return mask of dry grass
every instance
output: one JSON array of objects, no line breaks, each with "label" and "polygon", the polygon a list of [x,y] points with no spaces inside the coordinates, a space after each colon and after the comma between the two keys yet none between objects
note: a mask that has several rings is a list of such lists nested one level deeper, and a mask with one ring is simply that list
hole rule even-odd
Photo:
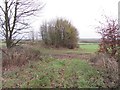
[{"label": "dry grass", "polygon": [[118,82],[117,83],[118,79],[118,66],[117,62],[115,58],[109,57],[109,55],[100,53],[96,55],[92,58],[90,60],[94,66],[96,66],[98,69],[99,70],[104,73],[102,75],[102,76],[104,79],[104,83],[105,83],[107,87],[116,87]]},{"label": "dry grass", "polygon": [[16,46],[16,47],[9,49],[2,49],[3,65],[2,63],[3,67],[3,70],[7,70],[9,68],[13,66],[20,66],[18,67],[25,65],[25,63],[29,62],[31,60],[36,60],[41,59],[40,55],[41,57],[41,54],[39,50],[35,50],[29,47],[28,49],[28,47]]}]

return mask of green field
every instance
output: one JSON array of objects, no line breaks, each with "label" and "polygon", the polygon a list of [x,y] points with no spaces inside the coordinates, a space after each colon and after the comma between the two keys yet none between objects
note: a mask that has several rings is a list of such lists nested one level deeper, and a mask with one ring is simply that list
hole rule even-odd
[{"label": "green field", "polygon": [[[43,55],[42,57],[42,61],[40,60],[35,61],[31,61],[24,66],[22,67],[17,67],[13,70],[9,71],[5,71],[3,74],[3,79],[4,77],[3,83],[3,87],[15,87],[28,88],[32,87],[37,88],[43,87],[47,88],[51,87],[65,87],[63,88],[70,87],[79,87],[87,88],[92,87],[104,86],[103,79],[100,73],[95,68],[90,65],[88,61],[80,58],[81,57],[77,58],[75,57],[70,59],[66,58],[66,56],[63,56],[64,54],[69,55],[75,55],[79,56],[79,54],[83,54],[83,55],[87,53],[90,54],[94,54],[98,49],[98,44],[82,44],[78,45],[81,46],[78,48],[73,50],[71,49],[66,49],[62,48],[58,49],[52,48],[46,48],[39,46],[34,47],[33,45],[34,49],[39,50],[41,51]],[[54,55],[57,55],[61,55],[61,57],[65,57],[62,59],[58,58],[53,58]],[[48,55],[49,53],[49,57]]]},{"label": "green field", "polygon": [[5,42],[4,44],[1,40],[0,42],[0,47],[1,49],[4,45],[5,47]]},{"label": "green field", "polygon": [[53,87],[65,87],[63,88],[70,87],[82,87],[87,88],[91,87],[104,86],[103,80],[99,72],[85,61],[76,59],[70,60],[62,60],[51,58],[45,58],[45,60],[44,61],[32,62],[31,62],[27,65],[25,67],[19,68],[14,71],[9,72],[5,73],[4,74],[4,79],[8,81],[3,82],[3,87],[16,87],[29,88],[33,88],[46,87],[44,88]]},{"label": "green field", "polygon": [[35,47],[35,49],[40,50],[42,53],[47,54],[75,54],[88,53],[93,53],[97,52],[99,47],[97,43],[88,43],[90,44],[86,43],[88,44],[84,43],[85,44],[81,43],[79,44],[79,48],[73,49],[57,48],[56,49],[54,48],[46,48],[38,46],[39,47]]},{"label": "green field", "polygon": [[2,45],[2,42],[0,40],[0,45]]},{"label": "green field", "polygon": [[90,43],[84,44],[86,43],[82,44],[84,43],[80,44],[80,47],[83,51],[91,53],[94,53],[98,51],[99,45],[96,43]]}]

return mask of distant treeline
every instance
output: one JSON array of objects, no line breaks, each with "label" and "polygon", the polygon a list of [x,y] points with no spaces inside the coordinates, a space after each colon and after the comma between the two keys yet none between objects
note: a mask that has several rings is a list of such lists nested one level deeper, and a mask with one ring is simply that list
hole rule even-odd
[{"label": "distant treeline", "polygon": [[100,39],[91,39],[87,38],[89,39],[83,39],[85,38],[81,39],[83,38],[79,39],[79,43],[100,43]]}]

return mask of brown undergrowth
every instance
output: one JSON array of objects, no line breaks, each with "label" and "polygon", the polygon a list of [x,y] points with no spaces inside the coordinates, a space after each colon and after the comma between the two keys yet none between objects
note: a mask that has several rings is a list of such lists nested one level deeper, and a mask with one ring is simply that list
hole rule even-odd
[{"label": "brown undergrowth", "polygon": [[29,47],[21,46],[16,46],[14,47],[9,49],[3,48],[2,51],[2,65],[3,71],[6,70],[8,70],[12,67],[17,67],[15,66],[20,67],[24,65],[28,62],[32,60],[38,60],[42,59],[41,56],[41,52],[39,50],[35,50]]},{"label": "brown undergrowth", "polygon": [[118,78],[119,80],[118,75],[118,67],[117,60],[114,58],[109,56],[109,55],[101,53],[97,54],[90,59],[91,64],[95,67],[101,72],[102,72],[102,77],[104,78],[104,82],[106,87],[117,87],[118,83]]}]

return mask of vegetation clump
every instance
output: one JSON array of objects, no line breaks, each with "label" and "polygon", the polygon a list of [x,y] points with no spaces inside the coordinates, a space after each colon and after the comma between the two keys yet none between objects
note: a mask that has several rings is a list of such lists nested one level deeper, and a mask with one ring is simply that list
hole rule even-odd
[{"label": "vegetation clump", "polygon": [[118,38],[120,38],[120,35],[118,33],[119,27],[117,21],[118,20],[112,19],[108,19],[110,18],[106,19],[106,21],[103,25],[102,23],[100,27],[97,28],[99,28],[98,32],[101,36],[101,41],[99,45],[100,47],[99,51],[105,53],[109,54],[110,56],[115,57],[117,55],[118,51],[119,42]]},{"label": "vegetation clump", "polygon": [[61,47],[65,47],[71,49],[73,49],[77,47],[78,39],[78,34],[77,30],[69,21],[62,19],[57,19],[57,20],[49,22],[50,23],[44,23],[41,27],[41,32],[40,30],[42,38],[42,39],[45,44],[46,45],[51,46],[55,46],[56,48]]},{"label": "vegetation clump", "polygon": [[13,47],[9,49],[4,49],[6,48],[2,49],[2,58],[3,56],[2,60],[3,59],[2,63],[3,67],[3,70],[6,70],[10,68],[11,67],[17,66],[20,67],[24,65],[28,62],[30,61],[41,60],[42,59],[41,56],[41,52],[38,50],[36,50],[30,47],[22,46],[17,46]]},{"label": "vegetation clump", "polygon": [[119,79],[118,74],[118,65],[115,58],[112,57],[111,59],[108,54],[107,54],[100,53],[95,55],[89,60],[92,62],[93,66],[97,68],[100,73],[101,71],[101,76],[103,77],[105,86],[107,87],[111,87],[109,88],[113,87],[117,87],[118,79]]}]

